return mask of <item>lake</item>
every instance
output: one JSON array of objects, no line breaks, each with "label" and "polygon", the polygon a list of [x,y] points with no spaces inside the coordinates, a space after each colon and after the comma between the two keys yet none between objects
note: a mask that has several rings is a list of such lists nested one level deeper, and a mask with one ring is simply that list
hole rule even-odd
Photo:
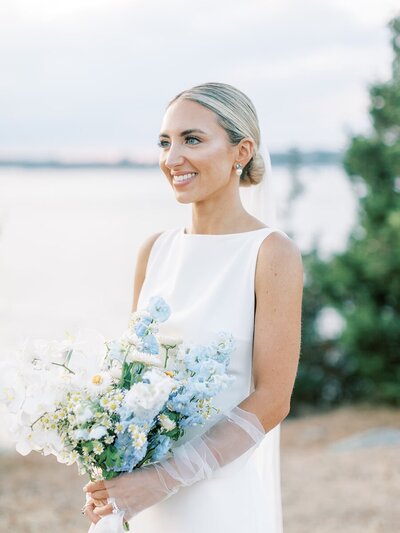
[{"label": "lake", "polygon": [[[133,279],[137,250],[142,241],[151,233],[191,224],[191,206],[178,203],[168,182],[158,169],[68,170],[2,168],[0,172],[0,361],[12,357],[12,351],[26,338],[62,339],[65,331],[76,333],[81,328],[97,329],[107,338],[119,336],[126,328],[133,295]],[[345,247],[347,235],[355,222],[357,207],[357,196],[343,170],[334,166],[300,167],[296,174],[296,184],[303,192],[292,202],[288,202],[294,177],[285,167],[274,168],[274,183],[280,228],[289,234],[305,253],[317,242],[322,254],[328,255]]]}]

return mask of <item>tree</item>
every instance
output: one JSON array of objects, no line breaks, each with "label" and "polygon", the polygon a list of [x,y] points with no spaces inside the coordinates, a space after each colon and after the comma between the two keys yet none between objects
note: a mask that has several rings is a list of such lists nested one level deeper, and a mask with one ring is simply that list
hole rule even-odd
[{"label": "tree", "polygon": [[[294,401],[312,400],[323,404],[359,399],[400,405],[400,17],[395,17],[388,24],[392,34],[391,41],[394,53],[391,78],[387,81],[369,85],[370,104],[369,111],[373,131],[367,135],[357,135],[352,138],[343,160],[344,169],[359,192],[359,204],[358,223],[349,236],[346,251],[323,261],[315,251],[304,257],[306,280],[304,291],[303,336],[301,363],[294,393]],[[328,340],[318,337],[316,322],[320,312],[326,305],[336,309],[344,319],[345,326],[338,338]],[[310,374],[319,377],[314,383]]]}]

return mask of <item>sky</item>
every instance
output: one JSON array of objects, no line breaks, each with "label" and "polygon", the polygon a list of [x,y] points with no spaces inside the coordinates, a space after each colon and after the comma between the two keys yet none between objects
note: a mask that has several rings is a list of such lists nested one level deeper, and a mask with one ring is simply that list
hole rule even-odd
[{"label": "sky", "polygon": [[395,14],[397,1],[383,0],[148,0],[1,0],[0,10],[0,157],[16,156],[113,159],[119,157],[152,158],[158,153],[157,138],[166,104],[177,93],[196,84],[212,81],[230,83],[246,93],[253,100],[260,122],[262,144],[270,151],[282,151],[295,147],[305,150],[343,150],[352,134],[368,131],[368,84],[390,77],[392,54],[387,23]]}]

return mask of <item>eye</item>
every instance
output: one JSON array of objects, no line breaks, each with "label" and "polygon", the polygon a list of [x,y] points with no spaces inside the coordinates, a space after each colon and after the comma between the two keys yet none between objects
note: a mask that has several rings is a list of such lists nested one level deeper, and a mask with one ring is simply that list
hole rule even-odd
[{"label": "eye", "polygon": [[198,142],[201,142],[199,139],[193,136],[188,136],[184,139],[187,140],[191,139],[194,140]]},{"label": "eye", "polygon": [[165,147],[164,143],[165,143],[169,142],[164,140],[159,140],[157,143],[158,146],[161,147]]},{"label": "eye", "polygon": [[[185,141],[196,141],[195,143],[189,142],[187,143],[190,144],[197,144],[201,142],[197,137],[191,136],[187,136],[186,138],[185,136]],[[166,147],[169,142],[165,140],[161,140],[161,138],[157,143],[157,145],[161,148],[162,148]]]}]

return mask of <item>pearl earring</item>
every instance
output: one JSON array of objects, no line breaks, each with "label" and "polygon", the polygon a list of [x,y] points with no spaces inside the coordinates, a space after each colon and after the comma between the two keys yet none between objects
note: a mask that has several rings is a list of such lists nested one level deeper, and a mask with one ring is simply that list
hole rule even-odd
[{"label": "pearl earring", "polygon": [[239,177],[242,173],[242,168],[240,164],[241,163],[236,163],[235,165],[236,169],[236,173]]}]

